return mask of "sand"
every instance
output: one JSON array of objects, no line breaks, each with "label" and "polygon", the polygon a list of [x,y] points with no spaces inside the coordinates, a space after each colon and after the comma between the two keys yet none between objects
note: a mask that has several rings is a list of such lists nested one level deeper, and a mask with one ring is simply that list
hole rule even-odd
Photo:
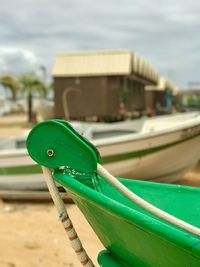
[{"label": "sand", "polygon": [[184,175],[180,180],[176,182],[177,184],[191,186],[200,187],[200,160],[199,163],[193,168]]},{"label": "sand", "polygon": [[0,137],[19,136],[24,136],[25,132],[32,126],[31,124],[27,122],[27,115],[23,114],[19,114],[15,115],[11,115],[0,117]]},{"label": "sand", "polygon": [[[81,266],[71,248],[62,225],[59,220],[53,204],[10,203],[5,203],[1,202],[0,209],[0,267],[66,267]],[[94,233],[75,205],[73,204],[68,204],[68,209],[75,226],[88,253],[96,263],[96,257],[99,251],[103,249],[103,247],[97,239]]]}]

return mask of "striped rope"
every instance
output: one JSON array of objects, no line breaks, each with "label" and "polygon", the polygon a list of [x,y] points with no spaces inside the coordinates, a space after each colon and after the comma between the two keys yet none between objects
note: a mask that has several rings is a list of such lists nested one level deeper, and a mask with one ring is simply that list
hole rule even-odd
[{"label": "striped rope", "polygon": [[95,266],[92,261],[87,254],[87,253],[83,247],[81,242],[75,229],[70,219],[68,214],[64,203],[60,195],[54,180],[51,173],[50,169],[46,168],[47,167],[42,166],[42,168],[47,185],[52,198],[58,212],[60,221],[61,221],[66,232],[71,245],[75,252],[82,266],[87,267],[95,267]]}]

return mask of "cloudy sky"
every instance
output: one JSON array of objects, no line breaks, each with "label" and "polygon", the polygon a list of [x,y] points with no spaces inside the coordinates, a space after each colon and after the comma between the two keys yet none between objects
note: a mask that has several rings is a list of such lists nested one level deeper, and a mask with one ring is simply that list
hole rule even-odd
[{"label": "cloudy sky", "polygon": [[187,87],[189,82],[193,82],[200,83],[200,1],[196,0],[192,1],[186,0],[170,0],[166,1],[158,0],[98,0],[100,1],[89,0],[0,0],[0,73],[13,72],[18,74],[28,71],[35,71],[41,74],[41,66],[45,66],[48,73],[51,73],[53,62],[57,52],[80,50],[109,49],[131,49],[143,57],[157,69],[160,74],[170,77],[179,87]]}]

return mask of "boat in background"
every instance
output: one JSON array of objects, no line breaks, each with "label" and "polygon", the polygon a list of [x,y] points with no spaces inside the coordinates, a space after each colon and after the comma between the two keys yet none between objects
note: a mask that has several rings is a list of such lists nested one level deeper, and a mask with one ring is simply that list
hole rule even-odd
[{"label": "boat in background", "polygon": [[100,153],[102,159],[101,163],[114,175],[118,177],[134,178],[144,180],[152,180],[162,182],[173,182],[180,179],[183,175],[186,172],[196,164],[200,158],[199,144],[200,142],[200,113],[189,113],[174,115],[169,115],[123,122],[119,123],[90,125],[81,123],[75,123],[72,125],[97,147]]},{"label": "boat in background", "polygon": [[[180,179],[182,175],[195,165],[200,158],[199,144],[200,142],[200,112],[161,116],[152,118],[144,118],[137,120],[128,121],[113,123],[98,123],[76,122],[71,122],[71,125],[80,133],[93,143],[99,150],[101,157],[101,162],[114,176],[134,179],[149,180],[169,183]],[[3,189],[42,190],[46,189],[46,185],[43,179],[40,166],[36,165],[29,156],[25,147],[25,143],[26,133],[24,137],[8,139],[0,141],[0,188]]]},{"label": "boat in background", "polygon": [[26,145],[26,140],[27,132],[24,132],[24,136],[18,137],[19,136],[13,137],[1,138],[0,141],[0,189],[3,190],[46,190],[46,186],[42,177],[41,168],[40,166],[35,164],[29,156],[25,147]]}]

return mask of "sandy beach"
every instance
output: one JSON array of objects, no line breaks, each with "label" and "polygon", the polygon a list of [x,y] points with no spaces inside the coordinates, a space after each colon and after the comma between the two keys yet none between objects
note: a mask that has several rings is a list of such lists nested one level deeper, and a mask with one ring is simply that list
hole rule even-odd
[{"label": "sandy beach", "polygon": [[[47,203],[7,202],[0,200],[0,267],[66,267],[81,266],[77,260],[59,220],[55,208],[51,202]],[[75,227],[82,240],[84,246],[95,263],[98,254],[103,248],[96,236],[80,212],[74,204],[66,204]],[[11,135],[19,135],[26,129],[25,118],[26,117],[16,118],[16,119],[20,126],[14,125],[7,120],[5,120],[6,124],[0,121],[0,136]],[[200,164],[199,164],[185,175],[177,184],[180,184],[200,187]]]},{"label": "sandy beach", "polygon": [[[71,247],[59,220],[55,209],[52,203],[41,204],[27,203],[5,203],[1,202],[0,207],[0,267],[66,267],[81,266],[77,260],[75,255]],[[80,236],[84,246],[92,258],[96,263],[96,256],[103,248],[90,227],[77,208],[74,204],[69,204],[68,207],[69,213]]]}]

